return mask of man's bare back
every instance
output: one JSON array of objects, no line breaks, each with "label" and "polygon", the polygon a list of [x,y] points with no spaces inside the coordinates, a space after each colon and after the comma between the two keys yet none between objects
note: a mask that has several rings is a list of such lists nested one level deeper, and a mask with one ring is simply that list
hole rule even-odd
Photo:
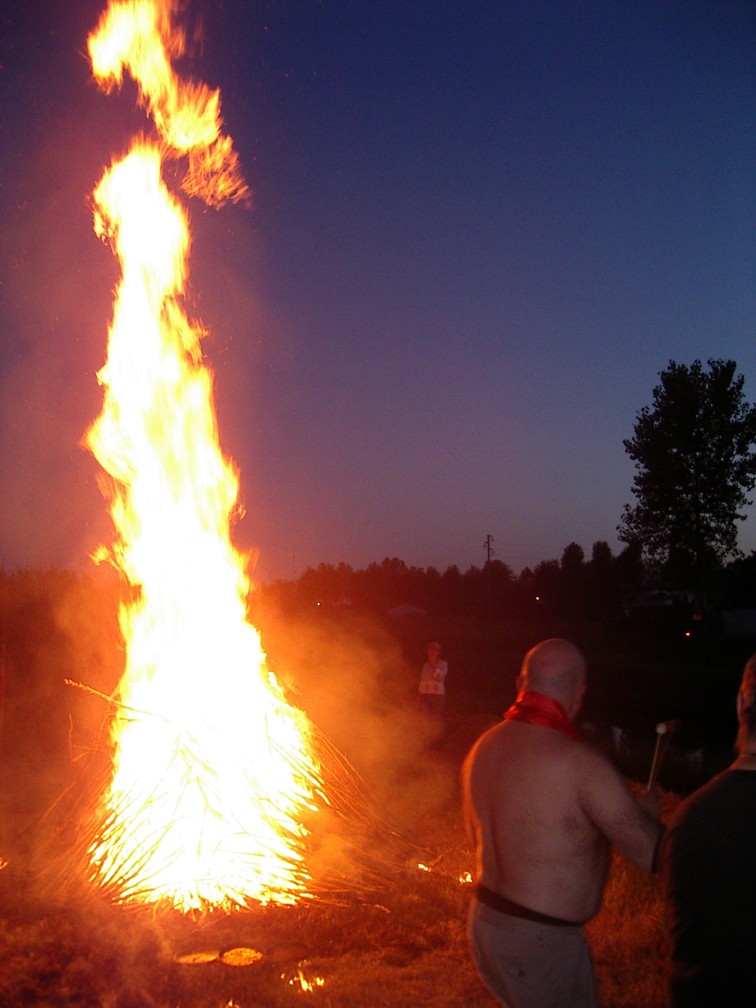
[{"label": "man's bare back", "polygon": [[532,910],[579,923],[591,918],[599,909],[609,863],[610,844],[616,845],[627,857],[645,869],[650,869],[659,825],[638,806],[615,768],[600,754],[585,744],[541,726],[506,720],[488,731],[477,743],[465,762],[463,773],[466,795],[466,814],[478,848],[478,879],[489,889]]}]

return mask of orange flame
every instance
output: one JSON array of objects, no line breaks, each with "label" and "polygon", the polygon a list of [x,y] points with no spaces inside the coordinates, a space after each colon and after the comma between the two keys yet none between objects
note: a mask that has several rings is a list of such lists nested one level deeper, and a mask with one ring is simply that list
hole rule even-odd
[{"label": "orange flame", "polygon": [[188,217],[161,180],[165,156],[189,156],[184,188],[214,205],[247,197],[230,140],[221,133],[219,92],[176,78],[170,61],[183,51],[183,36],[171,25],[172,0],[113,0],[88,42],[94,75],[107,88],[121,83],[124,69],[138,82],[141,102],[153,118],[163,142],[135,141],[129,153],[106,171],[94,194],[96,233],[112,242],[122,270],[109,336],[107,361],[97,376],[105,389],[102,413],[86,434],[86,443],[109,476],[104,480],[116,534],[107,556],[135,588],[133,600],[122,607],[120,617],[127,652],[118,713],[113,726],[114,772],[104,803],[104,825],[90,850],[93,878],[123,901],[166,902],[182,910],[258,902],[292,902],[307,893],[310,880],[303,859],[304,819],[325,800],[304,714],[289,706],[267,666],[257,630],[247,621],[245,601],[250,587],[244,561],[231,544],[230,526],[237,509],[238,481],[235,469],[222,455],[213,403],[212,375],[202,361],[200,328],[189,321],[181,307],[189,245]]},{"label": "orange flame", "polygon": [[[302,992],[312,992],[316,989],[325,986],[325,979],[319,976],[308,978],[303,971],[301,966],[297,966],[297,970],[295,975],[288,979],[288,986],[295,987]],[[281,979],[286,979],[286,974],[281,974]]]}]

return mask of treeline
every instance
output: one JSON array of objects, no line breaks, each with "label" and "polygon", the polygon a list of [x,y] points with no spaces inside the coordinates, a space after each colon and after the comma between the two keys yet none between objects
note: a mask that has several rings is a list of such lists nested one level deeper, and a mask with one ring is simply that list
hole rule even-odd
[{"label": "treeline", "polygon": [[[258,588],[262,600],[274,602],[281,611],[346,608],[382,615],[418,609],[430,615],[499,619],[528,618],[541,612],[566,621],[592,620],[606,622],[625,617],[633,610],[664,596],[687,599],[692,610],[704,606],[685,585],[664,583],[644,562],[640,544],[629,544],[616,556],[606,541],[596,541],[588,558],[580,545],[572,541],[564,550],[560,560],[546,560],[515,575],[511,567],[499,560],[487,561],[482,567],[472,566],[464,573],[455,565],[443,570],[410,566],[395,556],[356,571],[347,563],[324,564],[305,570],[298,579],[278,582]],[[707,608],[756,608],[756,553],[723,566],[707,588]]]}]

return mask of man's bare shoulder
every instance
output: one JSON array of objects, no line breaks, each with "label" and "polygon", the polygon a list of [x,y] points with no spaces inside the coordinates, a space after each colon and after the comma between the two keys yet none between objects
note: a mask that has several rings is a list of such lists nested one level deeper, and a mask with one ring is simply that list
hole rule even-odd
[{"label": "man's bare shoulder", "polygon": [[564,749],[565,759],[569,764],[575,783],[588,792],[625,789],[626,785],[620,771],[608,755],[588,741],[579,738]]},{"label": "man's bare shoulder", "polygon": [[608,773],[619,778],[621,776],[615,764],[609,756],[594,744],[581,738],[574,744],[573,753],[576,763],[588,774],[596,772]]},{"label": "man's bare shoulder", "polygon": [[468,754],[468,758],[476,752],[496,744],[507,724],[506,720],[500,720],[491,725],[476,738]]},{"label": "man's bare shoulder", "polygon": [[477,739],[468,753],[464,763],[468,769],[475,763],[481,763],[504,756],[525,755],[535,758],[548,760],[550,755],[579,779],[593,780],[596,776],[601,780],[610,779],[619,783],[622,778],[610,758],[589,742],[582,739],[573,739],[559,732],[514,721],[501,721],[490,727]]},{"label": "man's bare shoulder", "polygon": [[589,743],[580,740],[574,751],[571,766],[576,795],[581,806],[588,816],[616,843],[615,832],[620,822],[628,820],[637,820],[643,816],[627,781],[610,757]]},{"label": "man's bare shoulder", "polygon": [[462,765],[463,773],[468,772],[472,764],[484,757],[487,752],[498,745],[502,730],[505,724],[504,720],[496,723],[484,731],[475,741],[472,745],[465,758]]},{"label": "man's bare shoulder", "polygon": [[576,759],[582,762],[586,767],[591,768],[599,766],[614,766],[609,756],[592,742],[581,737],[576,740],[573,748]]}]

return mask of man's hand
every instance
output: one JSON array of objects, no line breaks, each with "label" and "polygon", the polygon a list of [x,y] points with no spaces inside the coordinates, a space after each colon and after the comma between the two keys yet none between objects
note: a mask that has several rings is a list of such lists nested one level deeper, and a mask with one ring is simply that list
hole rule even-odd
[{"label": "man's hand", "polygon": [[657,820],[660,818],[661,810],[661,792],[655,784],[650,791],[644,790],[638,799],[639,804],[644,811],[653,818]]}]

